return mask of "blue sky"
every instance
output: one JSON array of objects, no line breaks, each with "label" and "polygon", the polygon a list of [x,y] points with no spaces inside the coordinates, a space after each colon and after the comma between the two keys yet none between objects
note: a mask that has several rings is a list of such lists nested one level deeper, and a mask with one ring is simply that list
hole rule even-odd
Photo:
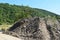
[{"label": "blue sky", "polygon": [[30,7],[42,9],[47,10],[60,15],[60,0],[0,0],[0,3],[7,3],[12,4],[21,5],[30,6]]}]

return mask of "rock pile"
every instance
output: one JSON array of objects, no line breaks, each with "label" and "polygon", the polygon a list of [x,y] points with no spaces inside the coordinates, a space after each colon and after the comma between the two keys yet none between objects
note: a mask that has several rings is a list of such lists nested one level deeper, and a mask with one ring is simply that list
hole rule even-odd
[{"label": "rock pile", "polygon": [[7,32],[6,30],[6,34],[12,35],[16,37],[21,38],[25,40],[60,40],[60,23],[56,20],[48,19],[37,17],[33,17],[35,18],[30,18],[22,19],[17,22],[9,29],[8,30]]}]

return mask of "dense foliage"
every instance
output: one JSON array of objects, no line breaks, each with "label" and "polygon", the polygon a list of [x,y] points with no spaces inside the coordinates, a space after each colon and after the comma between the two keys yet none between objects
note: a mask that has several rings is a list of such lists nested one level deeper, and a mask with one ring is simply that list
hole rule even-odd
[{"label": "dense foliage", "polygon": [[59,19],[60,17],[60,16],[50,12],[45,10],[34,8],[32,8],[28,6],[21,6],[15,5],[11,5],[7,3],[0,3],[0,24],[11,24],[22,18],[27,18],[36,16],[41,17],[49,17]]}]

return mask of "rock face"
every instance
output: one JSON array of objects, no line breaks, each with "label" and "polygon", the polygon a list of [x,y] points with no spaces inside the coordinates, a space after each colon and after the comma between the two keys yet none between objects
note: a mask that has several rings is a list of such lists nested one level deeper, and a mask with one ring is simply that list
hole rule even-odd
[{"label": "rock face", "polygon": [[6,31],[7,34],[12,35],[16,37],[21,38],[25,40],[60,40],[60,23],[56,20],[48,19],[37,17],[33,17],[35,18],[30,18],[22,19],[17,22],[9,29],[7,30],[9,31]]}]

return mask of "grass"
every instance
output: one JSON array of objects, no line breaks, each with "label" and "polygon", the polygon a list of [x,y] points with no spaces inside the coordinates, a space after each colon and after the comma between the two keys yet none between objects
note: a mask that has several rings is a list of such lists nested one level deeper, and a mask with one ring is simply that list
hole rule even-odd
[{"label": "grass", "polygon": [[5,30],[9,29],[12,25],[3,24],[5,25],[0,25],[0,30],[3,30],[1,29]]}]

